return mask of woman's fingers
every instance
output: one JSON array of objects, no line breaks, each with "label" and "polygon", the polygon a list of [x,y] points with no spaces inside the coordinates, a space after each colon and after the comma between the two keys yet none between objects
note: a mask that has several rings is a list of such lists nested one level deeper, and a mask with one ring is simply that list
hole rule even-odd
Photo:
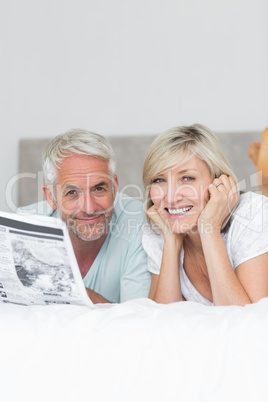
[{"label": "woman's fingers", "polygon": [[151,207],[147,210],[147,214],[148,216],[151,220],[161,232],[162,233],[164,237],[168,235],[172,234],[167,222],[166,224],[161,217],[159,212],[155,206],[154,204],[152,207]]},{"label": "woman's fingers", "polygon": [[220,230],[221,227],[224,220],[236,205],[238,201],[238,195],[236,182],[233,178],[226,175],[222,175],[219,177],[214,179],[212,183],[209,186],[210,199],[200,216],[199,223],[200,229],[203,224],[210,224],[215,227],[216,230]]},{"label": "woman's fingers", "polygon": [[[218,178],[213,181],[217,183],[215,186],[217,190],[221,193],[224,192],[224,193],[227,197],[228,203],[230,210],[237,204],[238,200],[238,192],[237,185],[235,181],[231,176],[222,175]],[[220,184],[219,186],[218,182],[223,183],[222,185]]]},{"label": "woman's fingers", "polygon": [[164,224],[155,206],[156,205],[152,205],[147,211],[148,218],[149,217],[152,221],[152,222],[160,226],[163,224]]},{"label": "woman's fingers", "polygon": [[[212,183],[217,191],[221,193],[227,194],[228,197],[232,197],[235,195],[236,197],[234,198],[238,198],[238,194],[237,185],[235,181],[231,176],[222,175],[218,178],[214,179],[213,183]],[[217,194],[216,190],[212,192],[215,194]],[[213,190],[213,187],[210,188]]]}]

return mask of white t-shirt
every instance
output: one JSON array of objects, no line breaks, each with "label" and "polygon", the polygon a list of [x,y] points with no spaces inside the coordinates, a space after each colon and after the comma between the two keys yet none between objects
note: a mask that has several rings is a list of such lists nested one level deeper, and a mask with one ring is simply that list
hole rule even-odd
[{"label": "white t-shirt", "polygon": [[[232,267],[235,269],[242,263],[261,254],[268,252],[268,198],[252,192],[248,192],[241,195],[239,204],[232,217],[229,223],[228,228],[222,235]],[[143,226],[142,244],[148,256],[148,270],[152,273],[160,275],[161,265],[164,241],[162,234],[156,235],[150,228],[148,224]],[[180,270],[181,288],[184,298],[189,301],[193,301],[208,305],[212,305],[212,303],[200,294],[191,283],[183,268],[184,254],[184,250],[182,249],[180,260]]]}]

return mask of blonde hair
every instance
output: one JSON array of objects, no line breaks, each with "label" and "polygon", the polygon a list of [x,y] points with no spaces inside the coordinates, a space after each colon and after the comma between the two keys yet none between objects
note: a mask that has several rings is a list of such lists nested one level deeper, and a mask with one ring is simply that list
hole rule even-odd
[{"label": "blonde hair", "polygon": [[[220,143],[211,130],[204,126],[199,124],[195,124],[190,126],[175,127],[161,134],[154,140],[149,149],[146,156],[143,169],[143,182],[145,190],[145,207],[147,211],[153,204],[150,195],[150,188],[152,183],[152,179],[165,170],[175,165],[179,165],[192,156],[195,155],[206,163],[210,171],[212,178],[218,177],[222,174],[233,177],[237,185],[237,179],[235,173],[225,155]],[[232,213],[232,210],[222,225],[222,229],[226,226]],[[147,216],[148,224],[151,226],[151,223]]]}]

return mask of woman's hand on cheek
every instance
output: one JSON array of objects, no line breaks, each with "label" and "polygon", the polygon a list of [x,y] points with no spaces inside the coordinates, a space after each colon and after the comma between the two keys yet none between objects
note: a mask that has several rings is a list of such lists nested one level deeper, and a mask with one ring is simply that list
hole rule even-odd
[{"label": "woman's hand on cheek", "polygon": [[220,233],[222,225],[225,219],[238,202],[238,196],[237,187],[235,182],[233,178],[222,174],[219,178],[214,179],[208,188],[210,199],[201,213],[198,220],[198,227],[200,234],[204,233],[213,233],[217,232]]},{"label": "woman's hand on cheek", "polygon": [[156,227],[160,230],[163,235],[165,235],[166,231],[168,231],[170,230],[163,220],[160,216],[158,211],[155,205],[153,205],[147,210],[147,214],[150,219]]},{"label": "woman's hand on cheek", "polygon": [[172,232],[171,228],[169,227],[168,222],[165,223],[163,219],[161,217],[159,213],[160,211],[159,212],[154,204],[152,207],[151,207],[147,210],[147,214],[150,219],[157,228],[158,229],[159,229],[163,236],[165,240],[173,238],[173,239],[179,237],[181,236],[177,234]]}]

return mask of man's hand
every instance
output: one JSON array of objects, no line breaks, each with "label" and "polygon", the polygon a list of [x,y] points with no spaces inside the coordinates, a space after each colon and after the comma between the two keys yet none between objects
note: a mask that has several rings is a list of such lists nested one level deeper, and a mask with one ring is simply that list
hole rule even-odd
[{"label": "man's hand", "polygon": [[104,303],[112,303],[94,291],[90,289],[86,288],[86,291],[89,297],[93,303],[93,304]]}]

